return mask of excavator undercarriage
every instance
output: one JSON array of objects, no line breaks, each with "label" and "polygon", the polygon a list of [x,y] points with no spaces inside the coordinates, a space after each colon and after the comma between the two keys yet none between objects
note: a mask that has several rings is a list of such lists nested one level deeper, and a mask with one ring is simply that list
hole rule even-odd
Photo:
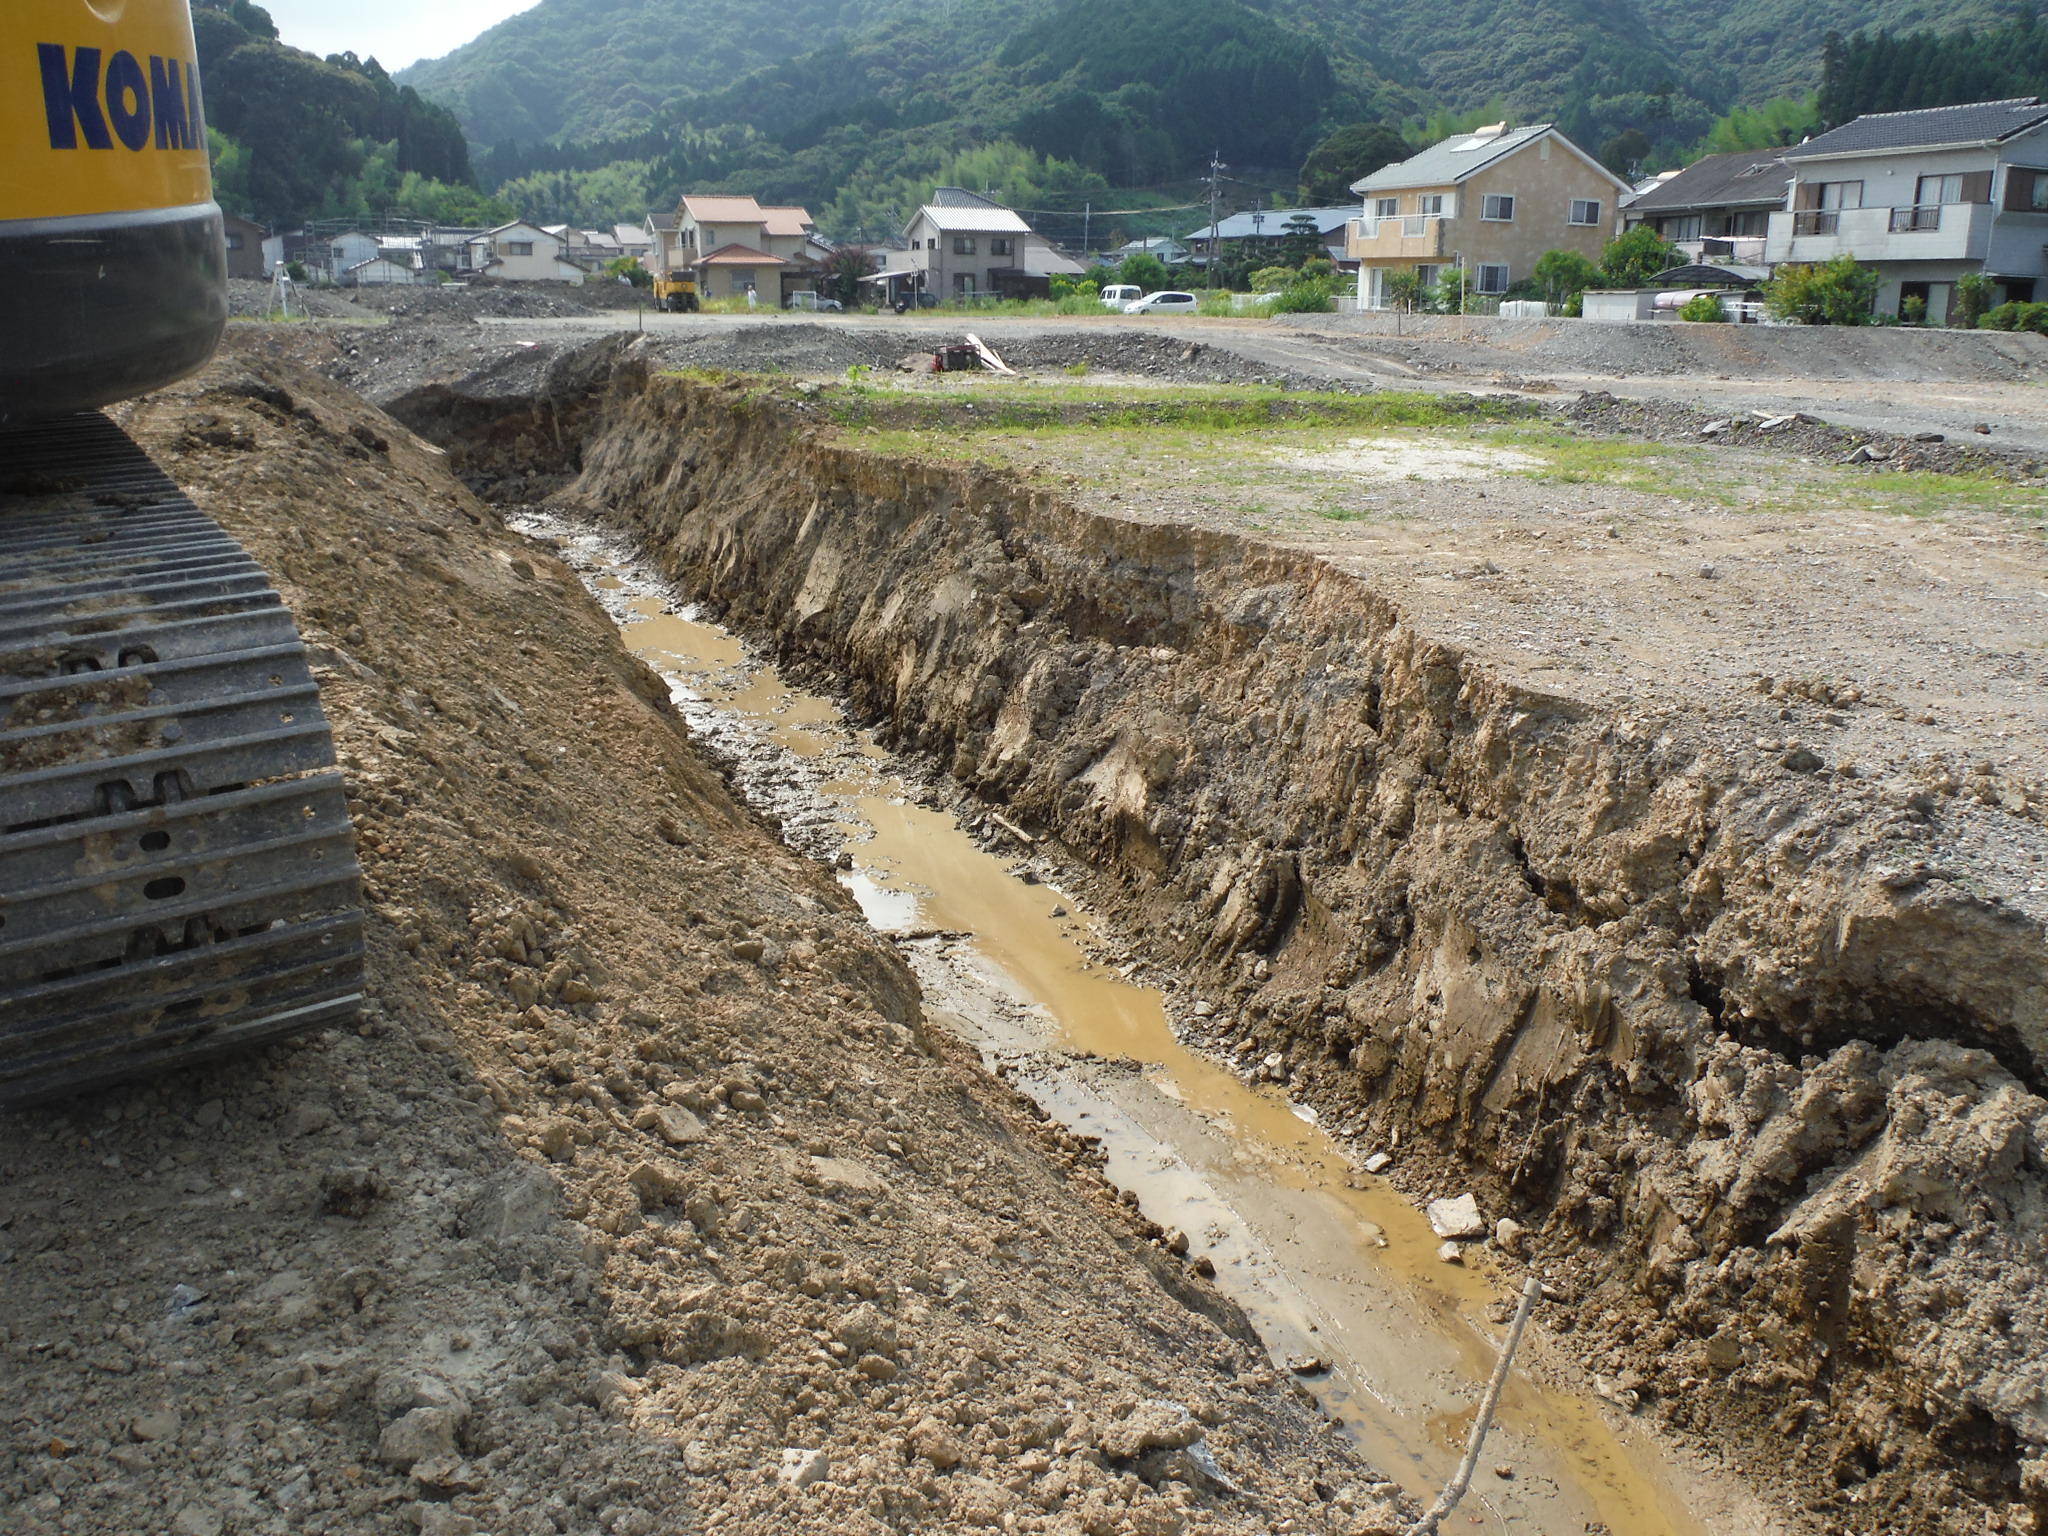
[{"label": "excavator undercarriage", "polygon": [[293,618],[259,566],[102,414],[92,412],[0,427],[0,1108],[50,1097],[349,1018],[362,1001],[364,946],[353,835],[329,730]]}]

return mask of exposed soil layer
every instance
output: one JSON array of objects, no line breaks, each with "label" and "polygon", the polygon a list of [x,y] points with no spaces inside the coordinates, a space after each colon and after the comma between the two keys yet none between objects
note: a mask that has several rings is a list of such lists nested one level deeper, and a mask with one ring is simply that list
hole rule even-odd
[{"label": "exposed soil layer", "polygon": [[[504,472],[581,464],[580,499],[639,532],[677,580],[777,647],[786,669],[833,678],[886,733],[1103,874],[1098,898],[1185,975],[1182,1027],[1250,1072],[1282,1079],[1363,1149],[1400,1146],[1397,1174],[1419,1195],[1477,1184],[1506,1249],[1540,1267],[1558,1300],[1546,1317],[1643,1414],[1753,1450],[1758,1477],[1787,1481],[1817,1519],[1838,1530],[1957,1531],[2033,1521],[2048,1485],[2048,1296],[2040,1284],[2048,1137],[2048,983],[2041,924],[2039,765],[2029,753],[1979,776],[1949,755],[1907,752],[1876,780],[1849,776],[1798,740],[1750,738],[1727,693],[1701,689],[1691,710],[1529,680],[1497,629],[1454,645],[1396,577],[1224,530],[1116,516],[1005,472],[866,453],[774,398],[626,369],[548,466],[535,415],[464,451]],[[1775,686],[1785,713],[1857,705],[1825,679]]]},{"label": "exposed soil layer", "polygon": [[661,681],[624,651],[608,618],[545,548],[510,532],[449,473],[441,451],[282,354],[300,338],[241,332],[210,371],[123,413],[137,439],[268,567],[311,645],[351,791],[370,897],[373,1004],[360,1027],[0,1121],[0,1525],[12,1532],[493,1532],[850,1532],[999,1526],[1061,1533],[1384,1529],[1385,1485],[1265,1361],[1240,1314],[1116,1199],[1090,1156],[923,1023],[916,980],[823,867],[789,850],[742,807],[690,740]]}]

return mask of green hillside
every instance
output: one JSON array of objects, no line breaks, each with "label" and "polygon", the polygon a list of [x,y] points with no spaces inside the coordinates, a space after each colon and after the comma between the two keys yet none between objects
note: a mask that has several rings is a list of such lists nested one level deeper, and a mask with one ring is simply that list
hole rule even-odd
[{"label": "green hillside", "polygon": [[[805,116],[879,94],[961,96],[957,74],[998,55],[1022,31],[1065,9],[1057,0],[799,0],[771,9],[712,0],[543,0],[442,59],[417,64],[396,77],[453,109],[475,144],[623,137],[668,121],[723,122],[702,110],[759,70],[796,61],[805,80],[787,81],[746,120],[771,133],[787,124],[767,118],[778,109]],[[1828,32],[1995,26],[2020,8],[2007,0],[1375,0],[1255,0],[1254,9],[1320,44],[1335,78],[1371,89],[1393,82],[1426,106],[1463,111],[1497,100],[1519,116],[1558,116],[1588,136],[1671,121],[1673,134],[1698,127],[1730,106],[1810,91],[1819,84],[1821,44]],[[1072,6],[1097,21],[1113,22],[1124,7]]]},{"label": "green hillside", "polygon": [[[456,111],[473,143],[492,144],[508,139],[616,136],[644,128],[691,97],[714,93],[761,67],[826,48],[897,16],[935,8],[914,0],[790,0],[769,7],[719,0],[541,0],[541,4],[498,25],[444,58],[412,65],[396,77]],[[1025,6],[997,4],[997,11],[1022,12]],[[984,8],[961,0],[961,13]],[[1004,33],[1022,16],[1011,16]]]}]

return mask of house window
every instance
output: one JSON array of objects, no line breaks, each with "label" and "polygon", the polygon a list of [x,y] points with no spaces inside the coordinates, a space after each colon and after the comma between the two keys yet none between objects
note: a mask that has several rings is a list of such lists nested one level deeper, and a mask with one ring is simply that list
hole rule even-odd
[{"label": "house window", "polygon": [[1570,201],[1568,224],[1573,226],[1590,227],[1599,225],[1601,221],[1603,203],[1599,200],[1575,199]]},{"label": "house window", "polygon": [[1734,238],[1761,238],[1767,236],[1769,215],[1768,210],[1748,210],[1732,214],[1727,221],[1727,234]]},{"label": "house window", "polygon": [[1444,215],[1445,207],[1445,194],[1423,194],[1417,198],[1417,213],[1426,217],[1440,217]]},{"label": "house window", "polygon": [[1963,202],[1963,177],[1959,174],[1950,175],[1922,176],[1917,179],[1915,205],[1919,207],[1926,207]]},{"label": "house window", "polygon": [[990,241],[990,256],[1011,256],[1013,249],[1013,241],[1007,237],[992,237]]},{"label": "house window", "polygon": [[1416,280],[1421,288],[1428,289],[1435,286],[1440,272],[1441,268],[1435,265],[1418,265],[1415,269]]},{"label": "house window", "polygon": [[1488,194],[1483,197],[1481,214],[1482,220],[1500,222],[1513,221],[1515,200],[1511,195]]},{"label": "house window", "polygon": [[1860,209],[1863,205],[1863,181],[1822,183],[1820,206],[1823,210],[1834,211]]},{"label": "house window", "polygon": [[339,263],[346,260],[347,254],[345,247],[337,245],[330,248],[330,255],[333,262]]},{"label": "house window", "polygon": [[238,232],[229,231],[225,236],[225,248],[230,251],[237,251],[244,248],[244,237]]},{"label": "house window", "polygon": [[1660,218],[1655,221],[1657,232],[1667,242],[1687,242],[1700,239],[1702,235],[1702,221],[1699,215],[1683,215]]},{"label": "house window", "polygon": [[1399,197],[1383,197],[1374,200],[1372,214],[1375,219],[1386,219],[1398,217]]},{"label": "house window", "polygon": [[976,254],[977,247],[975,238],[970,236],[956,236],[953,241],[953,254],[971,256]]},{"label": "house window", "polygon": [[1481,264],[1477,269],[1477,292],[1486,295],[1505,294],[1510,284],[1509,266],[1505,265]]},{"label": "house window", "polygon": [[958,294],[966,295],[976,292],[976,284],[974,274],[963,272],[954,274],[954,291]]},{"label": "house window", "polygon": [[531,257],[534,253],[534,241],[513,241],[507,243],[507,253],[512,256],[519,257]]}]

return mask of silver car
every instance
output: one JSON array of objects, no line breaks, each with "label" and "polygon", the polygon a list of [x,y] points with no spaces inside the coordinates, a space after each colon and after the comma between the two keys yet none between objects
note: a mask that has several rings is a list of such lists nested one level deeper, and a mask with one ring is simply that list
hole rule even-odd
[{"label": "silver car", "polygon": [[1195,294],[1183,291],[1166,290],[1155,292],[1125,305],[1123,312],[1127,314],[1171,313],[1175,312],[1192,313],[1198,310],[1199,300]]}]

